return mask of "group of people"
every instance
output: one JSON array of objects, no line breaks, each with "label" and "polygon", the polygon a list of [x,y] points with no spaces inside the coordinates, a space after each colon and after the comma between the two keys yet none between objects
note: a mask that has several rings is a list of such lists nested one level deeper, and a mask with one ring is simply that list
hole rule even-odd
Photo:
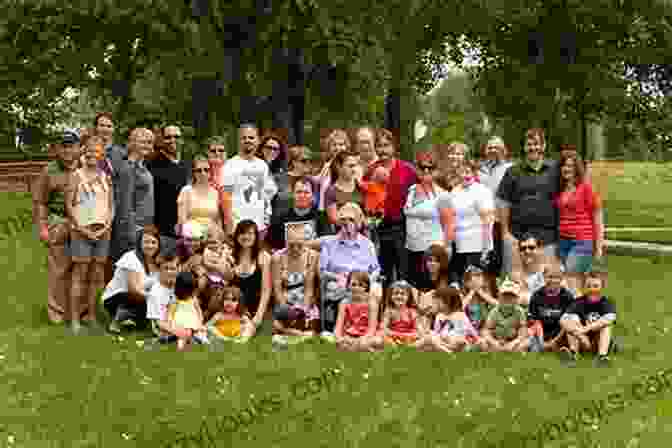
[{"label": "group of people", "polygon": [[600,292],[606,277],[592,271],[593,259],[603,257],[604,229],[600,196],[592,187],[588,170],[572,145],[562,145],[559,160],[548,159],[544,129],[528,129],[523,160],[514,164],[502,139],[492,136],[479,154],[472,154],[465,143],[438,145],[416,153],[414,163],[400,159],[396,138],[390,130],[367,127],[331,130],[322,140],[319,156],[303,145],[287,145],[281,133],[263,131],[248,122],[238,128],[238,154],[228,158],[227,140],[219,135],[208,140],[204,153],[182,161],[177,145],[182,133],[178,126],[130,130],[126,146],[113,143],[114,123],[112,115],[100,112],[89,130],[67,130],[54,150],[57,156],[38,178],[34,195],[34,216],[40,239],[48,243],[49,292],[48,313],[52,322],[69,322],[74,333],[100,330],[96,311],[100,299],[111,318],[110,333],[151,326],[157,343],[175,342],[180,350],[192,343],[214,344],[221,340],[244,342],[258,334],[268,334],[278,347],[320,336],[346,350],[377,350],[389,344],[413,345],[422,350],[559,351],[572,360],[580,350],[594,350],[604,363],[613,345],[610,330],[615,318],[614,305]]}]

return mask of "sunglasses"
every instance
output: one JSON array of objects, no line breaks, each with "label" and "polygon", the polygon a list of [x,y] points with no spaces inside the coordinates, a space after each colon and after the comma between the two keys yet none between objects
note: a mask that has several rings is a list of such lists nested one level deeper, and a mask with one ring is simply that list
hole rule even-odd
[{"label": "sunglasses", "polygon": [[531,245],[524,245],[519,247],[521,252],[528,251],[532,251],[537,249],[537,246]]},{"label": "sunglasses", "polygon": [[199,173],[199,172],[203,173],[207,173],[209,172],[209,168],[197,168],[192,170],[193,173]]},{"label": "sunglasses", "polygon": [[208,151],[212,153],[226,154],[226,150],[224,149],[212,149]]},{"label": "sunglasses", "polygon": [[264,144],[263,149],[265,149],[273,151],[278,151],[281,149],[278,147],[273,146],[265,145]]},{"label": "sunglasses", "polygon": [[174,139],[178,139],[182,137],[179,135],[166,135],[164,138],[167,140]]},{"label": "sunglasses", "polygon": [[432,165],[419,165],[418,168],[419,171],[424,172],[430,172],[434,170],[434,166]]},{"label": "sunglasses", "polygon": [[311,160],[307,158],[301,158],[303,159],[298,159],[295,161],[302,163],[307,163]]}]

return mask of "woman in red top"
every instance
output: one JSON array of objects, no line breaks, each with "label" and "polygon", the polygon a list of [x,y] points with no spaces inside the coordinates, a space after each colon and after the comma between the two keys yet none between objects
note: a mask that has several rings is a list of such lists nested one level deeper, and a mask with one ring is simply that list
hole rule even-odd
[{"label": "woman in red top", "polygon": [[569,286],[575,290],[579,285],[578,279],[580,275],[591,270],[593,257],[601,258],[603,254],[604,237],[603,214],[601,199],[598,193],[594,191],[590,182],[585,180],[583,162],[572,156],[560,159],[560,192],[556,198],[555,203],[559,210],[559,255],[567,273]]}]

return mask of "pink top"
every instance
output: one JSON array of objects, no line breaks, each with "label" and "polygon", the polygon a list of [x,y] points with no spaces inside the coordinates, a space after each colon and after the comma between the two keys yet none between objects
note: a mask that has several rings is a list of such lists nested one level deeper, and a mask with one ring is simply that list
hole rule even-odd
[{"label": "pink top", "polygon": [[594,241],[596,238],[594,226],[594,211],[602,207],[601,199],[598,193],[594,191],[591,184],[587,182],[583,182],[577,186],[574,192],[560,192],[553,201],[559,210],[559,228],[560,236],[565,239],[582,240],[587,240]]},{"label": "pink top", "polygon": [[344,333],[350,336],[359,337],[363,336],[368,332],[369,320],[369,303],[350,303],[345,305],[345,317],[343,327]]}]

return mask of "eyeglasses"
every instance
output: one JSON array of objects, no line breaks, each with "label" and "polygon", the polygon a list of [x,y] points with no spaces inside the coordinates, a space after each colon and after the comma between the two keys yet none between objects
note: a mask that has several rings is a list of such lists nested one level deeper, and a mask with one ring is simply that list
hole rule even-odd
[{"label": "eyeglasses", "polygon": [[418,165],[418,170],[422,172],[431,172],[434,170],[434,166],[432,165]]},{"label": "eyeglasses", "polygon": [[520,247],[520,251],[522,252],[527,251],[531,251],[536,250],[537,247],[533,245],[521,245]]},{"label": "eyeglasses", "polygon": [[199,173],[199,172],[203,173],[207,173],[209,172],[209,168],[197,168],[192,170],[193,173]]}]

